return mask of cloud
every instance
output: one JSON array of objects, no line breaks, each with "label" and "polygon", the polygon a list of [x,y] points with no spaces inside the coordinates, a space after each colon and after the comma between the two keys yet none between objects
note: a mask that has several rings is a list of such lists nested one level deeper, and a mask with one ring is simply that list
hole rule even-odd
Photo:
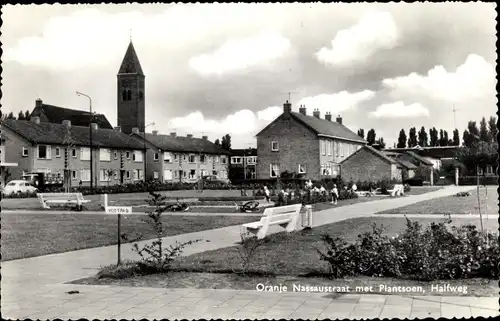
[{"label": "cloud", "polygon": [[297,106],[304,105],[308,108],[319,109],[322,113],[326,112],[330,112],[335,114],[352,108],[356,108],[358,104],[364,101],[367,101],[375,97],[375,92],[369,90],[365,90],[360,92],[350,93],[346,91],[342,91],[334,94],[322,94],[315,96],[307,97],[300,100],[297,104]]},{"label": "cloud", "polygon": [[429,110],[423,106],[419,103],[414,103],[410,105],[406,105],[401,101],[388,104],[383,104],[377,107],[376,111],[370,113],[371,116],[377,118],[412,118],[425,116],[429,116]]},{"label": "cloud", "polygon": [[260,35],[254,38],[250,38],[228,41],[212,53],[199,55],[190,59],[189,63],[192,69],[203,75],[221,75],[228,72],[246,69],[253,66],[264,64],[282,56],[290,49],[291,45],[290,41],[278,33],[272,32],[268,32]]},{"label": "cloud", "polygon": [[260,120],[267,121],[265,122],[270,122],[277,118],[283,112],[283,108],[281,107],[276,106],[272,106],[257,112],[257,118]]},{"label": "cloud", "polygon": [[396,25],[390,13],[386,12],[372,13],[365,14],[358,23],[350,28],[339,31],[331,42],[331,48],[323,47],[315,53],[317,60],[327,65],[338,65],[342,66],[358,62],[364,61],[378,51],[385,49],[390,49],[396,46],[398,38],[398,33]]},{"label": "cloud", "polygon": [[386,79],[383,80],[383,85],[392,90],[394,95],[423,94],[432,98],[452,102],[456,102],[467,101],[486,98],[495,94],[496,74],[494,66],[486,61],[483,57],[475,54],[470,54],[464,63],[458,67],[455,72],[449,72],[441,65],[436,66],[432,69],[428,71],[427,75],[421,75],[416,73],[412,73],[406,76]]}]

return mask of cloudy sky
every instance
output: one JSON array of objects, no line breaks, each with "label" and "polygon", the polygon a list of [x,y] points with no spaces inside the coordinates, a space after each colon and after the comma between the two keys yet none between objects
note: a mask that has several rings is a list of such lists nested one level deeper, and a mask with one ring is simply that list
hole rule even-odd
[{"label": "cloudy sky", "polygon": [[74,93],[78,90],[92,96],[94,109],[106,115],[112,124],[116,126],[116,76],[132,33],[132,39],[146,77],[146,122],[156,121],[156,125],[149,128],[165,133],[176,130],[179,134],[208,135],[211,140],[231,132],[234,148],[255,145],[254,135],[282,112],[282,106],[290,91],[294,110],[298,110],[300,104],[305,104],[309,114],[317,107],[323,116],[327,111],[343,117],[345,125],[353,130],[373,128],[392,146],[401,128],[434,126],[452,131],[454,124],[452,109],[455,105],[457,126],[462,132],[468,120],[476,120],[496,114],[495,29],[495,5],[487,3],[415,3],[411,4],[293,4],[113,5],[63,5],[4,6],[2,18],[3,69],[2,112],[32,109],[36,98],[40,97],[45,103],[77,109],[86,109],[88,102]]}]

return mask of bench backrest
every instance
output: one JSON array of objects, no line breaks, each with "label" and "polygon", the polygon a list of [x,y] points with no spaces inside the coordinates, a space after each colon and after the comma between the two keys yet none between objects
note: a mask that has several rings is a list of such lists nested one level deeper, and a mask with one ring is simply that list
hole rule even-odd
[{"label": "bench backrest", "polygon": [[266,208],[263,214],[264,216],[261,221],[267,221],[269,225],[274,222],[283,221],[283,220],[292,219],[299,213],[302,206],[302,204],[294,204],[280,207]]},{"label": "bench backrest", "polygon": [[82,193],[38,193],[37,195],[42,198],[46,200],[81,200],[84,198],[83,197]]}]

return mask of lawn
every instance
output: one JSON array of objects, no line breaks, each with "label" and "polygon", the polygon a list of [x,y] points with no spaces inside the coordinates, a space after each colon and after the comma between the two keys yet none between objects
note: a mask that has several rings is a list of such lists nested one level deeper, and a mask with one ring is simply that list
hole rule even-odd
[{"label": "lawn", "polygon": [[[422,295],[440,295],[440,293],[430,292],[430,283],[402,279],[359,277],[349,279],[327,280],[321,276],[327,271],[327,264],[320,260],[316,249],[324,250],[323,244],[320,238],[322,234],[327,234],[344,237],[348,241],[354,241],[360,233],[371,231],[373,223],[387,227],[385,235],[394,236],[405,228],[406,222],[405,218],[357,218],[315,228],[311,230],[305,230],[289,234],[281,233],[271,235],[263,246],[257,249],[256,255],[250,268],[255,271],[267,273],[275,276],[242,276],[229,272],[241,269],[239,252],[237,246],[200,253],[180,258],[174,265],[174,272],[168,273],[134,277],[120,280],[89,278],[76,281],[76,283],[91,284],[106,284],[126,286],[157,287],[174,287],[220,288],[250,290],[255,288],[257,283],[272,284],[284,284],[292,288],[292,284],[344,286],[375,286],[375,293],[381,283],[393,286],[423,285],[428,291]],[[470,279],[432,283],[448,283],[452,285],[467,285],[469,289],[468,295],[477,295],[484,296],[497,295],[498,287],[494,280]],[[452,225],[459,226],[466,223],[479,224],[478,220],[472,219],[453,220]],[[444,220],[444,218],[417,220],[424,225]],[[447,293],[442,295],[459,295]],[[495,226],[490,230],[496,230]]]},{"label": "lawn", "polygon": [[[433,199],[416,203],[406,206],[381,212],[378,214],[479,214],[477,195],[478,195],[476,189],[471,191],[471,196],[465,197],[450,196]],[[480,197],[481,213],[495,214],[498,215],[498,197],[497,186],[489,186],[486,188],[481,186],[479,195]]]},{"label": "lawn", "polygon": [[[41,213],[36,215],[30,214],[6,214],[1,216],[1,252],[3,261],[43,255],[116,244],[117,240],[117,219],[115,215],[103,215],[81,214],[62,215]],[[169,236],[212,229],[255,221],[255,217],[201,216],[164,216],[165,236]],[[147,238],[155,237],[148,224],[142,222],[144,215],[128,215],[121,218],[121,232],[133,235],[142,234]]]},{"label": "lawn", "polygon": [[405,193],[407,195],[418,195],[422,194],[439,190],[443,188],[442,186],[412,186],[410,191]]}]

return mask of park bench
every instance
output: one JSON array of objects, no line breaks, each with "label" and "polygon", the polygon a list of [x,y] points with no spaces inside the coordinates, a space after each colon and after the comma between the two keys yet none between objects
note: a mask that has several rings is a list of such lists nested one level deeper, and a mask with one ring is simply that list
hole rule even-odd
[{"label": "park bench", "polygon": [[91,201],[89,200],[84,200],[82,193],[37,193],[37,197],[41,204],[44,209],[50,209],[49,204],[58,204],[67,205],[72,204],[76,205],[77,210],[82,210],[82,205]]},{"label": "park bench", "polygon": [[389,190],[389,189],[387,190],[393,198],[395,196],[400,196],[404,195],[404,186],[401,184],[395,184],[393,188]]},{"label": "park bench", "polygon": [[266,235],[270,226],[275,225],[279,225],[284,228],[285,228],[287,232],[293,232],[296,228],[302,204],[294,204],[285,206],[268,208],[264,210],[263,216],[260,221],[243,224],[243,226],[251,233],[256,234],[258,239],[263,239]]}]

